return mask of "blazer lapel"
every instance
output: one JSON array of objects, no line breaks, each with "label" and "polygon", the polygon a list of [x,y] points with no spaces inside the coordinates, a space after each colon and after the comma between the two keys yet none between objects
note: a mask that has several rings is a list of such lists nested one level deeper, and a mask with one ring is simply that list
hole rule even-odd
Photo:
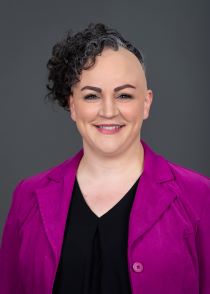
[{"label": "blazer lapel", "polygon": [[129,247],[134,243],[136,239],[140,237],[150,229],[161,216],[171,203],[177,197],[178,189],[174,181],[174,176],[171,171],[169,165],[165,159],[161,156],[153,152],[153,150],[142,140],[141,140],[144,150],[144,170],[140,178],[136,192],[136,193],[130,214],[129,224],[128,245]]},{"label": "blazer lapel", "polygon": [[44,227],[55,258],[56,264],[57,265],[59,261],[62,244],[64,235],[66,220],[71,199],[74,182],[76,175],[77,168],[81,159],[83,155],[83,148],[74,157],[65,162],[61,169],[59,168],[48,174],[50,182],[44,187],[36,189],[36,193],[39,205],[41,215]]}]

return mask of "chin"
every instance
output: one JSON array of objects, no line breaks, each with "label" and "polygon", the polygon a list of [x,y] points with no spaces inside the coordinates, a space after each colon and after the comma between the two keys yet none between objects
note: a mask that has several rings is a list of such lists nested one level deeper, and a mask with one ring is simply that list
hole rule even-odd
[{"label": "chin", "polygon": [[96,147],[99,152],[107,155],[112,155],[116,154],[116,155],[120,153],[121,152],[120,148],[121,150],[120,146],[121,148],[122,144],[114,144],[109,146],[105,144],[104,143],[102,147],[102,145]]}]

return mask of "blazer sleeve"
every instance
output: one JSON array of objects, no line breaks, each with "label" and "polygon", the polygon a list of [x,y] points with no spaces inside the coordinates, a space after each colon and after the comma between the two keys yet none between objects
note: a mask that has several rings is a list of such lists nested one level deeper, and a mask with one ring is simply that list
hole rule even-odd
[{"label": "blazer sleeve", "polygon": [[199,294],[209,294],[210,292],[210,181],[209,179],[208,184],[207,195],[202,212],[198,228],[198,250],[199,270]]},{"label": "blazer sleeve", "polygon": [[22,293],[21,289],[20,280],[18,277],[18,260],[19,248],[18,219],[18,215],[20,204],[21,193],[20,193],[22,185],[24,180],[21,180],[16,186],[13,192],[12,200],[10,206],[10,207],[4,227],[2,237],[0,249],[0,290],[1,294],[7,294]]}]

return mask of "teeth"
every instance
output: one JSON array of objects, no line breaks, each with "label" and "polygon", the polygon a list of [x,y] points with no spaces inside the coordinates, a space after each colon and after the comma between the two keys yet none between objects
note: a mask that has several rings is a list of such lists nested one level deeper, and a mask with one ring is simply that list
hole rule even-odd
[{"label": "teeth", "polygon": [[108,130],[112,130],[118,128],[120,128],[120,126],[99,126],[99,128],[107,129]]}]

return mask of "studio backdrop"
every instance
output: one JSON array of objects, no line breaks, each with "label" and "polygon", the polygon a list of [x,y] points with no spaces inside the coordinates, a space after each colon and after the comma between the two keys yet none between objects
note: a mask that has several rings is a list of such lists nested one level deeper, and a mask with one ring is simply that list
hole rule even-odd
[{"label": "studio backdrop", "polygon": [[58,107],[45,102],[47,75],[46,63],[50,56],[53,45],[62,38],[69,29],[76,31],[85,27],[89,22],[102,22],[117,29],[129,40],[142,51],[145,60],[148,85],[154,92],[154,98],[149,119],[144,121],[141,136],[155,150],[171,161],[197,171],[210,177],[210,101],[209,97],[210,87],[209,79],[210,73],[210,21],[209,14],[210,6],[209,1],[183,1],[179,0],[175,1],[162,0],[158,1],[85,1],[39,1],[1,1],[0,8],[0,26],[1,38],[0,55],[1,61],[0,72],[1,76],[0,81],[1,86],[0,129],[1,148],[0,157],[0,234],[2,230],[12,197],[12,193],[17,182],[23,178],[34,175],[59,163],[72,156],[82,145],[81,139],[76,127],[70,117],[69,113]]}]

